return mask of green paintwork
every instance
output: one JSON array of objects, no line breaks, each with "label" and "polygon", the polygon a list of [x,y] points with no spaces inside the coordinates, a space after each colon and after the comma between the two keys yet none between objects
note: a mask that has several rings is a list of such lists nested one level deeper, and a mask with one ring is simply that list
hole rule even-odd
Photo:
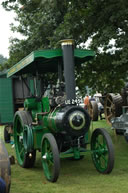
[{"label": "green paintwork", "polygon": [[56,123],[55,125],[55,120],[56,112],[58,112],[58,109],[56,109],[50,113],[48,112],[50,112],[50,108],[49,101],[48,97],[43,97],[41,101],[38,101],[36,98],[32,97],[34,98],[29,98],[25,99],[24,106],[27,111],[31,111],[32,116],[33,120],[33,122],[36,122],[37,119],[42,121],[43,122],[42,127],[43,128],[47,128],[52,131],[55,132],[57,132]]},{"label": "green paintwork", "polygon": [[[55,119],[56,121],[56,114],[58,111],[59,110],[54,110],[54,111],[43,116],[43,126],[44,128],[48,128],[51,132],[56,133],[58,131],[56,126]],[[60,130],[59,131],[61,131],[61,127]]]},{"label": "green paintwork", "polygon": [[39,126],[38,124],[37,126],[33,126],[33,131],[34,145],[34,149],[36,149],[40,150],[41,146],[41,144],[42,138],[45,133],[50,133],[50,131],[46,128],[42,127],[42,125]]},{"label": "green paintwork", "polygon": [[82,155],[85,155],[87,151],[85,148],[80,148],[76,147],[72,148],[71,146],[71,148],[64,152],[60,153],[60,158],[66,158],[71,157],[75,159],[80,159],[81,154]]},{"label": "green paintwork", "polygon": [[[56,114],[58,111],[58,109],[56,109],[46,117],[48,118],[47,122],[48,120],[48,128],[54,133],[58,131],[57,127],[56,126],[56,122],[55,124],[56,118]],[[61,127],[59,130],[60,131],[61,131]]]},{"label": "green paintwork", "polygon": [[[36,72],[37,70],[36,66],[38,65],[38,73],[52,72],[56,72],[57,70],[58,63],[63,64],[62,51],[61,49],[57,49],[55,50],[46,50],[34,51],[27,56],[19,62],[10,68],[7,73],[7,77],[9,77],[15,74],[16,75],[31,73],[31,74]],[[76,65],[80,65],[80,64],[85,62],[91,59],[95,56],[95,52],[90,50],[85,50],[75,49],[74,51],[74,55],[75,63]]]},{"label": "green paintwork", "polygon": [[35,121],[36,121],[37,118],[41,119],[43,117],[41,116],[37,113],[42,113],[42,105],[41,101],[38,101],[37,98],[33,97],[32,97],[25,99],[24,104],[24,106],[26,111],[31,111],[32,117],[34,122]]},{"label": "green paintwork", "polygon": [[48,97],[44,97],[42,98],[43,112],[50,112],[50,106]]},{"label": "green paintwork", "polygon": [[30,87],[31,93],[34,97],[35,92],[34,94],[34,80],[32,79],[30,79]]},{"label": "green paintwork", "polygon": [[0,76],[0,123],[3,124],[8,123],[12,123],[13,121],[14,112],[13,99],[13,94],[12,83],[12,79],[9,78],[9,79],[6,78],[6,74],[4,74]]},{"label": "green paintwork", "polygon": [[33,140],[33,133],[31,127],[27,125],[25,125],[23,131],[23,140],[24,148],[26,152],[31,152],[32,151],[34,147]]},{"label": "green paintwork", "polygon": [[[56,132],[56,126],[54,121],[53,121],[56,114],[56,111],[49,113],[50,112],[50,108],[49,101],[48,97],[45,97],[40,100],[34,97],[29,98],[25,99],[24,106],[27,111],[31,111],[32,119],[33,119],[33,123],[35,123],[35,127],[33,124],[32,128],[34,137],[33,136],[34,142],[34,149],[40,149],[42,137],[45,133],[49,133],[51,130],[55,132]],[[36,125],[36,122],[37,120],[41,122],[43,123],[40,125]]]},{"label": "green paintwork", "polygon": [[32,97],[30,98],[25,99],[24,104],[24,108],[28,111],[32,110],[37,109],[37,105],[36,98]]}]

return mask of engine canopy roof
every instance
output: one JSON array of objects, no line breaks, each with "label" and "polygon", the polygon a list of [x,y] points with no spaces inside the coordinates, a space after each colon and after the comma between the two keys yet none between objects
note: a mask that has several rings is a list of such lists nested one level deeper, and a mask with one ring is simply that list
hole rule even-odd
[{"label": "engine canopy roof", "polygon": [[[16,64],[10,68],[7,72],[7,77],[10,77],[14,75],[33,74],[36,72],[37,72],[40,74],[50,72],[57,72],[58,66],[58,64],[61,64],[63,67],[63,57],[62,50],[60,49],[56,49],[50,50],[50,49],[48,50],[40,50],[31,52],[31,53]],[[91,50],[74,49],[74,57],[75,65],[79,65],[91,59],[95,56],[95,52]]]}]

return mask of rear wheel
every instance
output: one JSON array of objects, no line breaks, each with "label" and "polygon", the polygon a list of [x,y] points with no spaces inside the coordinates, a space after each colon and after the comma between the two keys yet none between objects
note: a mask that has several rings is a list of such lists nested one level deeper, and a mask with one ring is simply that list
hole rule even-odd
[{"label": "rear wheel", "polygon": [[89,101],[89,105],[88,110],[90,116],[93,122],[94,121],[98,121],[98,105],[96,101]]},{"label": "rear wheel", "polygon": [[52,182],[56,182],[59,176],[60,168],[60,161],[58,147],[56,141],[54,137],[51,133],[47,133],[46,135],[45,133],[42,139],[41,148],[41,149],[42,166],[43,166],[44,173],[47,179],[48,180]]},{"label": "rear wheel", "polygon": [[104,108],[104,110],[106,121],[109,122],[107,123],[111,125],[111,119],[115,117],[119,117],[122,113],[122,106],[123,102],[122,98],[120,94],[116,94],[111,93],[107,94],[107,95],[105,99]]},{"label": "rear wheel", "polygon": [[34,166],[34,164],[36,156],[36,152],[37,151],[33,150],[30,152],[26,151],[26,150],[24,146],[23,140],[24,126],[26,125],[30,125],[32,123],[32,119],[29,113],[25,111],[18,111],[15,113],[14,122],[14,141],[15,143],[16,155],[19,165],[24,168],[29,168]]},{"label": "rear wheel", "polygon": [[100,173],[107,174],[111,172],[114,166],[114,150],[113,146],[112,141],[109,135],[106,131],[105,129],[99,128],[93,132],[91,139],[91,149],[93,153],[92,154],[92,159],[94,164],[96,168]]}]

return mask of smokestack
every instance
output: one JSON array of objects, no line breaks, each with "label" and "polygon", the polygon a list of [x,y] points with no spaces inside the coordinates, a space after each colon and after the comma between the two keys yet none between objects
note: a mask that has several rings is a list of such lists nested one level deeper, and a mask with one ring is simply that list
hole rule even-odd
[{"label": "smokestack", "polygon": [[64,71],[64,75],[66,87],[66,92],[67,100],[75,99],[76,96],[75,91],[75,78],[74,61],[74,40],[70,39],[65,39],[67,40],[60,40],[63,54]]}]

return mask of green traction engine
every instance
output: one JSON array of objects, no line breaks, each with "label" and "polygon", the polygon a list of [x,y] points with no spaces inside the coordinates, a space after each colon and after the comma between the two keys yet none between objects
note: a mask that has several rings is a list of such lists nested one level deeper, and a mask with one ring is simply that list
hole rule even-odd
[{"label": "green traction engine", "polygon": [[107,174],[112,171],[114,164],[114,153],[112,141],[105,129],[99,128],[95,129],[91,136],[90,143],[88,137],[88,133],[90,125],[90,118],[88,112],[80,106],[80,99],[76,97],[75,70],[75,65],[81,68],[81,64],[89,60],[95,56],[94,52],[90,50],[86,50],[74,49],[74,40],[63,40],[61,43],[61,49],[53,50],[45,50],[35,51],[8,70],[8,77],[15,75],[15,76],[26,77],[30,76],[30,86],[26,85],[28,89],[32,90],[32,94],[24,99],[24,109],[17,110],[15,113],[13,127],[13,132],[15,145],[16,155],[19,165],[24,168],[29,168],[33,167],[36,159],[36,151],[41,152],[41,158],[43,170],[48,181],[56,182],[59,176],[60,170],[60,158],[69,158],[73,160],[79,160],[83,158],[87,152],[91,153],[93,162],[96,168],[100,173]]}]

